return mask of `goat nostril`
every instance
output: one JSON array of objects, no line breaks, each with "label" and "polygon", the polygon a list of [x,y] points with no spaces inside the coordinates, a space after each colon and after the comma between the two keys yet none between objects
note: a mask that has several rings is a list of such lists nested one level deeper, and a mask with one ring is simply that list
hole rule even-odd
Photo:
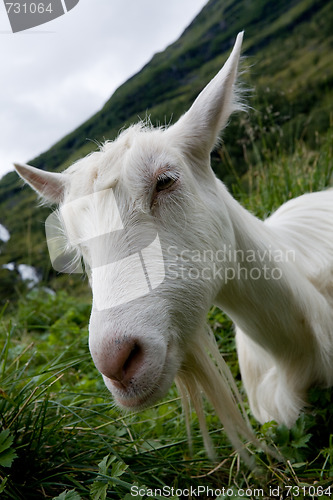
[{"label": "goat nostril", "polygon": [[127,373],[133,371],[133,367],[135,369],[139,363],[139,358],[141,358],[141,355],[142,351],[140,345],[136,342],[135,342],[128,357],[125,362],[123,366],[123,373],[125,378]]},{"label": "goat nostril", "polygon": [[131,340],[132,341],[124,341],[117,345],[117,346],[113,351],[111,355],[103,357],[101,361],[96,365],[101,373],[113,382],[117,386],[121,388],[127,387],[130,381],[139,369],[143,361],[144,355],[143,349],[139,342]]}]

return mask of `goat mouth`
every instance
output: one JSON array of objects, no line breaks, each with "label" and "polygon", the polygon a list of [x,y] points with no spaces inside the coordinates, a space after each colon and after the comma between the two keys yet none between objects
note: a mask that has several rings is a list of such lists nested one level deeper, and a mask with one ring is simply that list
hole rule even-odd
[{"label": "goat mouth", "polygon": [[113,396],[116,403],[120,408],[127,410],[142,410],[155,403],[162,396],[159,387],[155,388],[151,388],[147,391],[139,390],[137,392],[131,388],[132,389],[127,390],[124,387],[120,388],[118,384],[113,381],[109,381],[112,382],[106,384],[108,388]]},{"label": "goat mouth", "polygon": [[166,394],[170,387],[173,379],[169,380],[169,378],[165,376],[163,368],[154,380],[150,380],[155,377],[150,377],[149,387],[145,384],[141,387],[139,381],[132,381],[126,386],[117,381],[115,381],[103,376],[104,382],[111,393],[117,405],[126,410],[142,410],[154,404]]},{"label": "goat mouth", "polygon": [[152,401],[151,396],[153,394],[150,393],[139,396],[127,396],[129,397],[114,396],[116,402],[119,407],[128,410],[143,410],[151,404],[155,402],[155,397]]}]

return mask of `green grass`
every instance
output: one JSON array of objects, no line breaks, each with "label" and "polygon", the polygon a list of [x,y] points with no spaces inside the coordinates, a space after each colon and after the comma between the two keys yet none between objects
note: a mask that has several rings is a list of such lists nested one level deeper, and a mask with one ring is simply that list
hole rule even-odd
[{"label": "green grass", "polygon": [[[240,177],[229,158],[229,167],[235,180],[232,187],[235,197],[254,214],[261,218],[265,218],[282,204],[290,199],[309,192],[320,191],[333,185],[333,116],[331,116],[331,125],[327,132],[321,136],[317,135],[316,142],[316,148],[311,149],[307,146],[302,137],[306,131],[297,132],[298,139],[294,137],[295,132],[291,133],[292,138],[291,143],[287,148],[280,143],[284,140],[285,130],[274,123],[272,115],[265,124],[258,120],[256,126],[268,132],[262,132],[259,143],[253,139],[255,135],[254,126],[246,121],[245,128],[248,140],[243,138],[243,149],[247,168],[247,172],[244,176]],[[270,140],[271,127],[275,129],[275,139],[272,144]]]},{"label": "green grass", "polygon": [[[74,491],[73,498],[91,499],[98,498],[130,498],[131,487],[150,488],[196,488],[204,486],[216,489],[223,487],[237,490],[249,484],[253,488],[263,487],[266,492],[279,485],[328,484],[333,473],[333,438],[329,432],[332,423],[329,419],[333,409],[329,391],[322,391],[312,394],[312,399],[320,409],[301,417],[292,430],[270,423],[261,428],[254,423],[259,436],[280,449],[288,462],[282,464],[274,463],[261,452],[256,452],[256,461],[260,469],[256,475],[245,467],[230,447],[216,418],[207,405],[207,417],[213,440],[222,462],[218,465],[210,463],[205,456],[195,415],[192,420],[193,442],[193,457],[189,454],[185,427],[180,402],[174,388],[163,402],[141,413],[125,415],[114,408],[88,353],[86,324],[90,308],[85,305],[77,306],[72,298],[63,293],[53,296],[40,292],[34,292],[20,303],[16,319],[9,321],[3,318],[1,334],[6,337],[2,343],[0,397],[0,480],[1,498],[21,500],[57,497],[65,492]],[[227,353],[228,362],[236,376],[238,372],[237,361],[234,351],[234,340],[230,322],[218,309],[212,309],[209,315],[210,325],[219,337],[222,350]],[[68,495],[59,498],[72,498]]]},{"label": "green grass", "polygon": [[[180,400],[174,386],[162,402],[140,413],[126,414],[116,409],[90,357],[87,327],[91,304],[60,291],[53,295],[41,290],[34,290],[21,295],[14,312],[3,309],[0,322],[0,498],[22,500],[49,498],[80,499],[111,499],[152,498],[151,488],[160,488],[162,494],[153,498],[181,498],[179,492],[172,497],[171,490],[204,487],[216,490],[228,487],[228,495],[221,498],[249,498],[280,498],[283,492],[290,498],[332,498],[333,488],[328,489],[333,482],[333,399],[331,390],[312,390],[309,395],[310,406],[290,430],[273,422],[260,426],[250,417],[259,439],[278,449],[286,460],[280,463],[257,449],[249,448],[257,465],[256,471],[249,470],[230,446],[213,411],[207,403],[205,409],[210,432],[220,460],[218,464],[209,462],[205,454],[196,417],[192,415],[193,450],[190,454]],[[263,218],[283,202],[302,193],[330,186],[333,165],[332,138],[331,128],[315,150],[310,150],[300,138],[293,143],[292,150],[277,145],[273,153],[262,134],[261,149],[255,141],[246,145],[243,152],[249,170],[243,177],[235,176],[234,193],[246,207]],[[213,308],[207,317],[236,380],[240,383],[234,336],[230,320],[218,309]],[[132,486],[140,488],[141,496],[130,495]],[[201,499],[219,497],[215,495],[202,493]],[[234,170],[230,159],[229,168]]]}]

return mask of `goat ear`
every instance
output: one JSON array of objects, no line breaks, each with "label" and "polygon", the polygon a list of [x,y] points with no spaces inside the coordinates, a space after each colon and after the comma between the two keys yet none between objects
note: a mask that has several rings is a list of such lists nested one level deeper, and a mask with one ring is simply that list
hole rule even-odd
[{"label": "goat ear", "polygon": [[66,181],[66,174],[48,172],[28,165],[18,164],[14,164],[15,169],[20,176],[26,182],[46,201],[54,203],[60,203],[63,199]]},{"label": "goat ear", "polygon": [[238,66],[243,36],[243,32],[239,32],[234,47],[227,61],[219,72],[202,91],[196,99],[191,107],[169,130],[173,134],[181,141],[180,146],[197,155],[201,153],[206,157],[214,147],[217,141],[219,134],[226,124],[232,112],[243,109],[235,91],[235,82],[238,71]]}]

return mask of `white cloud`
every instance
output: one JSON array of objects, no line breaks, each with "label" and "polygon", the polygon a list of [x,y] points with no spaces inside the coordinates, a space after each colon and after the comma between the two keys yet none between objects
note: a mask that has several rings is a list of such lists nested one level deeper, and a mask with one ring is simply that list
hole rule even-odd
[{"label": "white cloud", "polygon": [[10,169],[13,161],[27,161],[45,150],[96,112],[119,86],[148,62],[154,53],[162,50],[176,39],[205,4],[207,0],[163,0],[80,0],[79,4],[67,14],[47,24],[24,32],[12,34],[6,14],[4,4],[0,2],[0,37],[1,59],[0,102],[0,176]]}]

